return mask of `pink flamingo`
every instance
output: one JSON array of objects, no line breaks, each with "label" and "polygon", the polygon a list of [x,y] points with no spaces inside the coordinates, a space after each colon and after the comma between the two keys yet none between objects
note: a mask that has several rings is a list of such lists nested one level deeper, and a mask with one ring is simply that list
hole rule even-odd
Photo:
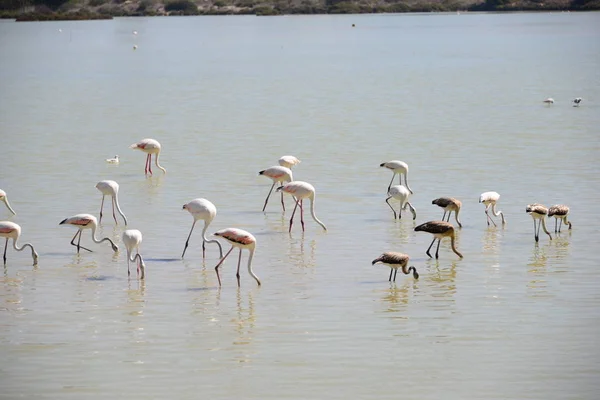
[{"label": "pink flamingo", "polygon": [[7,197],[6,192],[0,189],[0,201],[4,202],[9,211],[14,215],[16,215],[16,213],[11,207],[8,201]]},{"label": "pink flamingo", "polygon": [[112,205],[113,217],[117,225],[118,223],[115,214],[115,204],[119,213],[124,220],[125,225],[127,225],[127,221],[126,217],[121,210],[118,201],[118,196],[119,186],[117,182],[110,180],[104,180],[97,183],[96,187],[102,194],[102,199],[100,213],[99,221],[100,223],[103,215],[102,211],[103,211],[104,198],[108,195],[112,197]]},{"label": "pink flamingo", "polygon": [[[262,210],[264,212],[266,208],[269,198],[277,182],[284,184],[284,183],[293,181],[293,176],[292,172],[288,167],[280,166],[274,166],[258,172],[259,174],[265,176],[271,179],[273,183],[267,196]],[[285,206],[283,198],[283,192],[281,192],[281,203],[284,212],[285,210]]]},{"label": "pink flamingo", "polygon": [[[105,241],[109,242],[114,252],[118,252],[118,248],[115,244],[110,238],[106,237],[100,240],[96,238],[97,221],[96,217],[90,214],[78,214],[71,217],[67,218],[60,222],[60,225],[65,224],[69,224],[74,226],[78,228],[78,232],[74,236],[70,244],[77,247],[77,252],[79,253],[80,248],[91,252],[92,251],[80,245],[81,236],[83,229],[91,229],[92,233],[92,238],[95,243],[101,243]],[[79,236],[77,244],[74,243],[74,241],[77,236]]]},{"label": "pink flamingo", "polygon": [[395,160],[390,161],[386,162],[380,164],[380,167],[384,167],[391,170],[393,173],[393,175],[389,185],[388,186],[388,192],[389,192],[395,176],[397,173],[399,176],[399,184],[402,184],[402,175],[404,175],[405,186],[409,190],[410,194],[414,194],[412,190],[409,186],[407,181],[408,167],[407,163],[401,161]]},{"label": "pink flamingo", "polygon": [[[140,274],[140,279],[144,279],[145,275],[145,265],[142,257],[139,251],[139,247],[142,241],[142,235],[140,231],[133,229],[124,231],[122,238],[127,250],[128,272],[128,276],[130,276],[130,262],[136,262],[137,266],[137,272],[139,276]],[[133,258],[131,256],[134,249],[136,250],[136,254]]]},{"label": "pink flamingo", "polygon": [[204,220],[204,227],[202,232],[203,242],[202,246],[203,254],[203,259],[205,256],[205,243],[215,243],[219,246],[220,257],[223,257],[222,247],[218,240],[214,239],[210,240],[206,237],[206,232],[208,227],[216,215],[217,214],[217,210],[213,203],[208,200],[201,198],[197,198],[182,206],[186,210],[194,217],[194,221],[187,239],[185,245],[182,257],[183,258],[189,244],[189,240],[193,231],[196,222],[201,219]]},{"label": "pink flamingo", "polygon": [[159,157],[161,150],[161,146],[159,142],[153,139],[146,138],[140,141],[140,142],[132,144],[129,148],[141,150],[147,154],[145,169],[145,174],[148,174],[148,171],[152,176],[151,164],[151,160],[152,154],[155,154],[155,162],[156,166],[166,173],[166,169],[159,165]]},{"label": "pink flamingo", "polygon": [[304,231],[303,209],[302,205],[303,199],[307,198],[311,201],[310,208],[311,214],[314,220],[325,230],[327,230],[326,226],[318,219],[315,213],[315,205],[314,207],[316,193],[314,187],[309,183],[301,181],[293,181],[277,188],[277,191],[282,191],[291,195],[294,197],[296,203],[292,215],[290,219],[289,232],[291,232],[294,215],[298,206],[300,206],[300,210],[302,230]]},{"label": "pink flamingo", "polygon": [[278,162],[280,166],[286,167],[290,169],[301,162],[299,159],[294,156],[290,155],[286,155],[279,158]]},{"label": "pink flamingo", "polygon": [[221,283],[219,272],[219,268],[224,261],[234,248],[239,248],[239,256],[236,276],[239,288],[240,285],[240,273],[239,273],[241,261],[242,250],[246,248],[249,252],[248,265],[248,272],[257,282],[260,287],[261,283],[259,279],[254,273],[252,269],[252,260],[255,252],[256,240],[254,236],[248,232],[237,228],[227,228],[216,232],[212,235],[221,237],[229,242],[232,246],[230,250],[221,259],[215,268],[220,287]]},{"label": "pink flamingo", "polygon": [[0,221],[0,237],[6,238],[6,240],[3,257],[4,263],[5,265],[7,260],[6,256],[7,248],[9,239],[13,239],[13,248],[18,251],[23,251],[26,247],[30,247],[32,255],[33,261],[33,265],[37,265],[38,259],[38,255],[33,246],[29,243],[25,243],[20,247],[17,245],[17,241],[21,233],[21,227],[17,224],[13,222],[7,221]]}]

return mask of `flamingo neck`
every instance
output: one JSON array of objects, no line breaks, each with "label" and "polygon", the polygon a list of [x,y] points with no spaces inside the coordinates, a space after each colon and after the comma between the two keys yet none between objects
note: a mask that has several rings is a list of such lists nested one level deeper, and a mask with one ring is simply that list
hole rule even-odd
[{"label": "flamingo neck", "polygon": [[166,173],[166,169],[159,165],[159,157],[160,153],[157,153],[155,159],[155,165],[165,173]]},{"label": "flamingo neck", "polygon": [[91,229],[92,231],[92,238],[94,242],[99,244],[105,241],[111,242],[110,243],[112,247],[114,251],[115,247],[116,248],[118,249],[116,245],[114,243],[110,238],[106,237],[100,240],[96,238],[96,231],[97,225],[95,224],[94,223]]},{"label": "flamingo neck", "polygon": [[126,226],[128,224],[126,216],[124,214],[121,209],[118,201],[118,197],[117,193],[115,193],[114,200],[118,213],[121,215],[124,220]]},{"label": "flamingo neck", "polygon": [[255,250],[256,249],[252,248],[250,249],[249,250],[248,267],[248,271],[251,276],[256,280],[259,286],[261,285],[261,283],[259,279],[253,271],[252,268],[252,262]]},{"label": "flamingo neck", "polygon": [[451,237],[450,235],[451,242],[451,246],[453,251],[461,258],[463,258],[463,255],[459,252],[455,246],[455,237],[454,233]]},{"label": "flamingo neck", "polygon": [[5,204],[10,212],[14,215],[16,215],[16,213],[12,208],[9,203],[6,197],[5,196],[2,200]]},{"label": "flamingo neck", "polygon": [[505,221],[504,215],[502,211],[497,211],[496,208],[496,203],[492,203],[492,212],[495,217],[501,216],[502,222],[504,225]]},{"label": "flamingo neck", "polygon": [[325,225],[318,219],[315,213],[315,198],[314,193],[310,198],[310,210],[312,218],[326,231],[327,229]]},{"label": "flamingo neck", "polygon": [[210,223],[213,221],[211,220],[206,220],[202,232],[202,236],[205,243],[216,243],[218,246],[220,250],[220,254],[222,255],[222,250],[221,243],[217,240],[213,238],[214,239],[208,239],[206,235],[206,232]]},{"label": "flamingo neck", "polygon": [[136,259],[139,263],[140,275],[140,279],[144,279],[145,275],[145,264],[142,257],[138,252],[133,259],[130,261],[136,261]]},{"label": "flamingo neck", "polygon": [[13,248],[18,251],[22,251],[23,250],[28,246],[31,250],[32,257],[34,261],[34,264],[37,264],[38,256],[38,255],[34,248],[30,243],[26,243],[19,247],[17,243],[17,238],[13,239]]},{"label": "flamingo neck", "polygon": [[460,209],[456,209],[455,212],[455,219],[458,225],[461,226],[463,225],[461,223],[458,216],[460,211]]},{"label": "flamingo neck", "polygon": [[551,241],[552,237],[548,230],[547,229],[545,221],[545,218],[543,217],[541,218],[542,226],[542,227],[544,231],[550,238]]}]

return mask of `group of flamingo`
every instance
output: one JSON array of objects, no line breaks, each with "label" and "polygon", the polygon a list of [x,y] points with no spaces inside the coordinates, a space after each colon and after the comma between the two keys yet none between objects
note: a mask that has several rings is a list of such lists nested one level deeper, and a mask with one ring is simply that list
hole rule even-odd
[{"label": "group of flamingo", "polygon": [[[204,220],[202,249],[205,258],[206,243],[216,243],[219,249],[220,259],[214,270],[221,287],[219,268],[234,249],[238,247],[239,251],[236,279],[240,287],[240,270],[242,250],[247,249],[249,253],[247,266],[249,274],[261,285],[261,281],[252,270],[252,261],[256,247],[256,239],[250,232],[237,228],[228,228],[217,231],[213,235],[227,241],[232,247],[224,256],[221,244],[218,240],[207,238],[206,231],[218,212],[216,206],[207,199],[197,198],[183,205],[183,209],[188,211],[193,217],[193,222],[182,253],[182,259],[188,247],[191,236],[197,221]],[[270,197],[274,189],[281,193],[281,204],[284,212],[285,208],[283,194],[287,192],[293,199],[295,204],[289,222],[289,232],[291,232],[296,211],[300,207],[300,219],[303,232],[305,228],[303,204],[304,199],[309,199],[311,216],[323,229],[327,230],[326,226],[317,218],[315,211],[315,202],[316,190],[310,183],[293,179],[292,167],[300,163],[299,158],[289,155],[280,158],[277,165],[259,171],[259,175],[267,177],[273,182],[265,200],[262,211],[266,209]],[[76,247],[79,254],[80,249],[92,252],[80,244],[83,229],[90,229],[92,238],[95,243],[109,242],[114,252],[118,252],[118,247],[108,236],[99,240],[96,236],[96,229],[103,216],[104,201],[106,196],[111,196],[113,218],[118,225],[115,208],[127,225],[127,219],[120,207],[118,200],[119,184],[111,180],[104,180],[97,183],[96,188],[103,194],[98,221],[92,214],[78,214],[63,220],[59,223],[73,225],[78,229],[70,244]],[[463,255],[456,248],[455,242],[456,236],[454,227],[449,221],[453,211],[458,228],[463,228],[458,216],[462,205],[460,200],[450,197],[440,197],[431,202],[445,211],[441,220],[428,221],[415,227],[414,231],[428,232],[433,235],[433,240],[425,253],[431,258],[430,250],[437,239],[435,258],[439,258],[439,250],[442,238],[449,237],[452,250],[462,259]],[[402,217],[402,211],[409,207],[415,221],[417,212],[408,199],[414,193],[407,182],[408,166],[404,161],[393,160],[379,164],[393,172],[392,178],[388,186],[386,202],[393,211],[394,219]],[[560,232],[563,223],[571,229],[572,225],[568,220],[569,207],[560,204],[549,208],[537,203],[527,205],[526,211],[534,219],[534,238],[539,241],[540,224],[547,235],[552,238],[546,227],[545,217],[555,217],[555,233]],[[142,240],[142,233],[135,229],[126,229],[121,237],[127,250],[128,274],[130,276],[130,262],[136,262],[138,278],[145,279],[145,264],[139,250]],[[414,266],[408,267],[410,257],[406,254],[398,252],[385,252],[372,261],[373,265],[381,263],[391,267],[389,281],[395,281],[398,268],[406,275],[412,273],[414,278],[418,280],[419,274]],[[21,226],[10,221],[0,221],[0,237],[6,238],[3,259],[6,265],[6,255],[9,239],[13,240],[14,250],[21,251],[29,247],[32,253],[33,263],[37,264],[38,254],[29,242],[19,246],[17,241],[21,233]],[[161,146],[159,142],[153,139],[144,139],[129,147],[146,152],[145,174],[152,174],[152,155],[155,155],[155,165],[166,174],[166,169],[159,164]],[[501,216],[502,225],[506,223],[503,212],[495,209],[500,196],[497,192],[490,191],[481,194],[478,202],[485,205],[487,224],[497,226],[489,212],[495,217]],[[4,202],[10,212],[16,214],[10,205],[5,192],[0,189],[0,201]],[[390,203],[391,199],[400,201],[398,213]],[[114,158],[105,160],[110,163],[118,163],[118,155]],[[397,174],[399,178],[399,185],[392,185]],[[403,175],[405,185],[401,185]]]}]

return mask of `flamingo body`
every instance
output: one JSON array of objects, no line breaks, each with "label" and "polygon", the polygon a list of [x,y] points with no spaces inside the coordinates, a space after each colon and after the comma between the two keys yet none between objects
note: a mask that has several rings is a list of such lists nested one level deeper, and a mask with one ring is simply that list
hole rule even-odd
[{"label": "flamingo body", "polygon": [[[265,176],[272,180],[273,183],[267,196],[262,210],[263,212],[266,208],[269,198],[276,184],[279,183],[284,184],[284,183],[293,181],[293,175],[291,170],[289,167],[281,166],[273,166],[259,172],[259,175]],[[283,210],[285,211],[285,205],[283,199],[283,191],[281,194],[281,202]]]},{"label": "flamingo body", "polygon": [[220,253],[220,257],[223,257],[221,244],[215,239],[209,240],[206,236],[206,230],[217,214],[217,210],[214,204],[208,200],[201,198],[197,198],[183,205],[183,209],[187,210],[191,214],[194,219],[194,221],[186,242],[182,256],[183,258],[187,249],[191,235],[197,221],[202,219],[204,222],[204,227],[202,232],[203,242],[202,249],[203,247],[203,258],[205,255],[205,243],[215,243],[218,245]]},{"label": "flamingo body", "polygon": [[[142,242],[142,233],[138,230],[130,229],[123,232],[122,239],[127,251],[128,273],[128,277],[130,274],[130,262],[136,262],[137,268],[137,272],[141,279],[145,279],[145,264],[141,255],[139,252],[139,247]],[[132,254],[135,249],[136,253],[132,258]]]},{"label": "flamingo body", "polygon": [[488,212],[490,208],[494,216],[501,216],[502,224],[505,224],[505,220],[504,215],[502,211],[496,211],[496,205],[500,197],[500,195],[496,192],[491,191],[489,192],[485,192],[481,194],[479,199],[479,203],[483,203],[486,207],[485,212],[487,219],[487,225],[489,226],[491,221],[494,226],[496,226],[496,224],[491,217]]},{"label": "flamingo body", "polygon": [[552,104],[554,103],[554,99],[552,98],[546,98],[546,99],[542,101],[547,104]]},{"label": "flamingo body", "polygon": [[117,210],[124,220],[125,225],[127,225],[127,219],[122,211],[118,202],[118,196],[119,186],[117,182],[110,180],[104,180],[97,183],[95,187],[102,193],[102,199],[99,220],[101,222],[103,214],[103,208],[104,200],[105,196],[111,196],[112,209],[113,213],[113,217],[117,225],[118,223],[115,214],[115,205]]},{"label": "flamingo body", "polygon": [[552,240],[552,236],[548,231],[546,227],[545,220],[548,213],[548,208],[541,204],[537,203],[533,203],[526,206],[526,213],[532,216],[534,223],[534,237],[536,242],[540,241],[539,240],[539,233],[540,225],[542,226],[545,233],[549,236],[550,240]]},{"label": "flamingo body", "polygon": [[436,259],[439,258],[438,254],[441,241],[444,237],[450,237],[452,250],[461,258],[464,256],[456,249],[455,244],[455,230],[453,226],[449,222],[441,221],[429,221],[414,228],[414,231],[423,231],[432,234],[434,238],[426,252],[426,253],[430,258],[431,256],[429,252],[436,239],[438,243],[436,251]]},{"label": "flamingo body", "polygon": [[[80,245],[81,236],[83,229],[90,229],[92,232],[92,238],[95,243],[101,243],[105,241],[109,242],[114,252],[118,252],[118,248],[114,242],[110,238],[106,237],[100,240],[96,238],[97,221],[96,217],[90,214],[78,214],[71,217],[67,218],[60,222],[60,225],[68,224],[74,226],[78,228],[78,230],[70,244],[77,247],[77,252],[79,253],[80,248],[91,252],[92,251]],[[78,235],[79,237],[77,244],[73,242]]]},{"label": "flamingo body", "polygon": [[145,173],[149,173],[152,174],[151,165],[151,160],[153,153],[155,156],[155,165],[165,173],[166,173],[166,169],[159,165],[159,157],[161,150],[161,146],[159,142],[154,139],[147,138],[131,145],[130,148],[135,149],[142,151],[147,154],[146,164],[145,169]]},{"label": "flamingo body", "polygon": [[301,222],[303,232],[304,230],[303,210],[302,206],[303,200],[307,198],[310,200],[310,209],[312,218],[325,230],[327,230],[326,226],[318,219],[315,213],[315,200],[316,192],[314,186],[309,183],[301,181],[292,181],[278,188],[276,190],[292,195],[296,202],[292,215],[290,219],[289,232],[291,232],[294,215],[297,207],[300,206]]},{"label": "flamingo body", "polygon": [[239,248],[239,256],[236,276],[239,287],[240,285],[240,273],[239,275],[242,251],[245,249],[249,251],[248,266],[248,273],[255,279],[260,287],[261,283],[259,279],[254,273],[252,269],[252,261],[256,246],[256,239],[252,234],[244,230],[236,228],[228,228],[215,232],[213,235],[224,239],[232,245],[231,249],[223,256],[215,268],[220,287],[221,285],[220,275],[219,272],[219,268],[224,261],[234,248]]},{"label": "flamingo body", "polygon": [[578,107],[580,104],[582,100],[582,98],[578,97],[579,98],[575,98],[573,101],[574,104],[573,105],[574,107]]},{"label": "flamingo body", "polygon": [[410,196],[411,192],[407,188],[402,185],[395,185],[390,187],[388,194],[389,197],[386,199],[386,203],[390,206],[394,214],[394,219],[396,219],[396,213],[394,207],[388,202],[392,198],[400,202],[400,209],[398,213],[399,219],[401,219],[401,211],[406,209],[407,205],[409,207],[413,216],[413,220],[417,219],[416,218],[416,210],[408,200]]},{"label": "flamingo body", "polygon": [[448,212],[448,217],[447,221],[449,221],[452,212],[456,213],[455,214],[455,219],[459,227],[463,227],[459,220],[458,215],[462,206],[462,202],[456,198],[448,197],[442,197],[432,200],[432,204],[436,205],[443,209],[444,213],[442,219],[443,222],[446,215],[446,212]]},{"label": "flamingo body", "polygon": [[392,272],[394,272],[393,282],[395,282],[398,269],[401,268],[403,273],[407,276],[412,271],[414,279],[418,279],[419,275],[416,270],[414,266],[407,268],[409,260],[409,256],[405,254],[397,252],[385,252],[377,258],[372,261],[372,265],[379,263],[389,266],[391,269],[389,279],[389,281],[392,281]]},{"label": "flamingo body", "polygon": [[290,155],[286,155],[281,157],[278,161],[279,165],[290,169],[301,162],[299,159],[294,156]]},{"label": "flamingo body", "polygon": [[117,155],[115,155],[114,158],[106,159],[106,162],[109,163],[114,164],[118,164],[119,162],[119,156]]},{"label": "flamingo body", "polygon": [[13,222],[9,221],[0,221],[0,237],[6,238],[5,246],[4,250],[3,257],[4,264],[6,264],[6,255],[8,244],[9,239],[12,239],[13,247],[15,250],[20,251],[24,250],[26,247],[30,247],[33,260],[33,265],[37,265],[38,259],[38,255],[34,248],[30,243],[26,243],[20,246],[16,243],[19,238],[21,233],[21,227],[17,224]]},{"label": "flamingo body", "polygon": [[393,175],[389,185],[388,186],[388,193],[395,177],[397,174],[399,177],[399,184],[402,184],[402,175],[404,175],[405,186],[409,190],[412,195],[413,191],[409,186],[407,180],[408,168],[408,164],[402,161],[396,160],[391,160],[393,161],[384,162],[379,165],[392,171]]},{"label": "flamingo body", "polygon": [[4,202],[9,211],[14,215],[16,215],[16,213],[12,208],[9,203],[7,197],[6,192],[0,189],[0,201]]},{"label": "flamingo body", "polygon": [[[569,226],[568,230],[572,230],[572,226],[571,222],[567,218],[570,210],[568,206],[564,205],[554,205],[548,209],[548,217],[555,217],[555,233],[559,233],[563,223]],[[557,224],[560,219],[560,224],[557,230]]]}]

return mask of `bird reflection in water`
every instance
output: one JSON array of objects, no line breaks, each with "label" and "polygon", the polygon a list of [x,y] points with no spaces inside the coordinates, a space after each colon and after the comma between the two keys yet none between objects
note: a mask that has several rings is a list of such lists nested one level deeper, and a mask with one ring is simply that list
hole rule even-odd
[{"label": "bird reflection in water", "polygon": [[501,235],[503,231],[494,228],[496,227],[489,226],[482,237],[482,241],[483,253],[487,255],[498,255],[500,246],[498,242],[499,242]]},{"label": "bird reflection in water", "polygon": [[411,288],[416,285],[416,281],[404,280],[402,283],[397,285],[396,282],[390,282],[389,288],[384,291],[384,294],[381,299],[387,307],[384,311],[385,312],[393,313],[402,312],[406,310],[411,294]]},{"label": "bird reflection in water", "polygon": [[[426,279],[420,279],[425,283],[427,288],[430,292],[431,297],[434,297],[436,301],[447,299],[451,299],[454,303],[454,296],[456,292],[456,283],[455,283],[457,272],[456,265],[458,264],[454,261],[448,266],[447,262],[442,263],[441,268],[439,260],[430,260],[429,263],[430,264],[429,273],[421,275]],[[442,303],[436,303],[439,307]]]},{"label": "bird reflection in water", "polygon": [[531,278],[527,286],[529,296],[534,297],[545,297],[549,295],[547,277],[547,251],[550,244],[546,244],[541,247],[536,241],[536,244],[529,259],[528,265],[528,273]]},{"label": "bird reflection in water", "polygon": [[309,248],[308,257],[305,251],[305,236],[303,231],[300,238],[289,242],[290,248],[289,246],[288,258],[292,263],[296,267],[300,268],[304,270],[308,269],[313,270],[316,264],[315,258],[316,242],[315,240],[311,240],[308,245]]}]

